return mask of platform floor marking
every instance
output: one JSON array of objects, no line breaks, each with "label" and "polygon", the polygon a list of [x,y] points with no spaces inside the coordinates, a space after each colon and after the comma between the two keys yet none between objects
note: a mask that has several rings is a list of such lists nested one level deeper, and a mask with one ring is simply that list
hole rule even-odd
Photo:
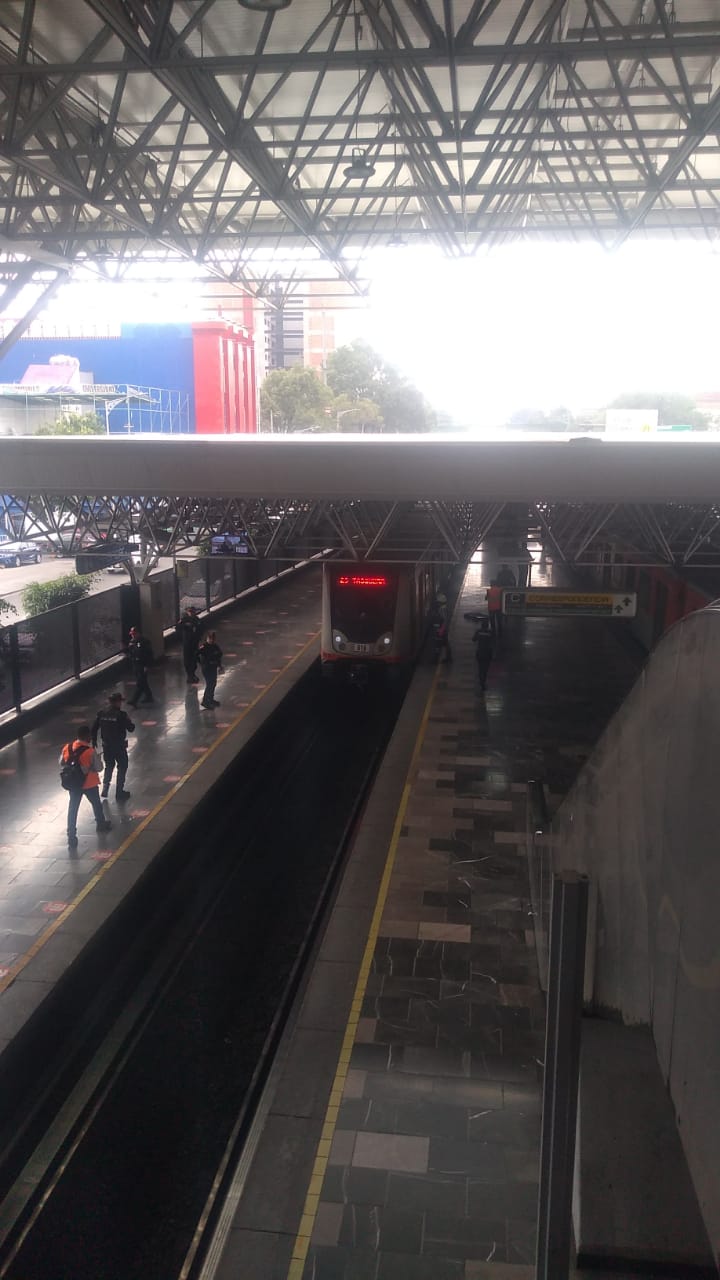
[{"label": "platform floor marking", "polygon": [[296,1236],[286,1280],[302,1280],[320,1200],[321,1189],[327,1168],[339,1110],[344,1090],[354,1042],[395,861],[398,843],[411,791],[417,761],[424,741],[432,705],[441,671],[438,666],[429,691],[403,787],[368,935],[368,939],[361,963],[320,1136],[301,1218]]},{"label": "platform floor marking", "polygon": [[316,631],[313,636],[273,679],[248,703],[244,705],[244,709],[204,752],[202,758],[197,760],[190,768],[138,825],[128,837],[94,875],[78,895],[56,919],[38,937],[29,949],[0,979],[0,995],[9,988],[30,961],[34,958],[115,863],[132,844],[139,834],[146,829],[192,776],[203,767],[211,756],[257,704],[263,699],[281,678],[305,653],[319,637],[320,632]]}]

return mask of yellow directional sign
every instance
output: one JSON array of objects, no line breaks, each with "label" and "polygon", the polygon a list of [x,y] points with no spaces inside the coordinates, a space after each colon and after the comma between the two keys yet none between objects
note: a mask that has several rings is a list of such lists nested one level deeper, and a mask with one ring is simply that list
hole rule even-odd
[{"label": "yellow directional sign", "polygon": [[631,592],[583,592],[561,591],[551,588],[539,588],[527,590],[504,590],[503,595],[503,612],[509,615],[536,616],[585,616],[631,618],[636,615],[636,594]]}]

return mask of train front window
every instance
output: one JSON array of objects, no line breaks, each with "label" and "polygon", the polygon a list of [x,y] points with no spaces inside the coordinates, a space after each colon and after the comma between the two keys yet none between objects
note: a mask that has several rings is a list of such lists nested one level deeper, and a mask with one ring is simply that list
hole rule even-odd
[{"label": "train front window", "polygon": [[332,623],[349,641],[361,644],[374,642],[380,635],[393,629],[397,588],[396,576],[389,574],[357,571],[337,574],[333,579],[332,590]]}]

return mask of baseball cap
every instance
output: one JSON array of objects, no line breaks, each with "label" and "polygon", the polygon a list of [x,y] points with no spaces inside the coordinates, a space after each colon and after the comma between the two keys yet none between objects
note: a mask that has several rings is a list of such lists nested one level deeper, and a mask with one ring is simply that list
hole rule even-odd
[{"label": "baseball cap", "polygon": [[120,692],[114,692],[109,695],[109,701],[124,701],[124,695]]}]

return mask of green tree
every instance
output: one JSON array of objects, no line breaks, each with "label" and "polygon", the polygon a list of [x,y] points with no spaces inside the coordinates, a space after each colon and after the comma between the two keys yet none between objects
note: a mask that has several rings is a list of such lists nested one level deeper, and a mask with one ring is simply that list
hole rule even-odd
[{"label": "green tree", "polygon": [[416,387],[366,343],[357,340],[329,354],[327,365],[327,384],[338,399],[345,397],[350,401],[368,401],[377,405],[381,420],[374,429],[416,432],[430,430],[434,424],[434,414]]},{"label": "green tree", "polygon": [[302,366],[295,366],[285,370],[275,370],[267,376],[260,390],[261,421],[264,428],[284,432],[291,432],[311,426],[324,426],[324,411],[331,404],[332,396],[313,369]]},{"label": "green tree", "polygon": [[379,394],[388,379],[388,369],[380,355],[367,344],[358,339],[350,344],[338,348],[328,356],[326,371],[328,386],[337,397],[345,396],[352,400],[368,399],[377,403]]},{"label": "green tree", "polygon": [[17,609],[10,602],[3,598],[0,598],[0,615],[6,613],[17,614]]},{"label": "green tree", "polygon": [[708,429],[709,423],[707,416],[697,409],[694,399],[690,396],[680,393],[650,392],[633,392],[623,394],[616,398],[609,407],[616,408],[658,409],[658,425],[689,425],[695,430],[703,431]]},{"label": "green tree", "polygon": [[105,426],[94,412],[81,413],[83,414],[67,413],[62,415],[53,423],[46,423],[39,427],[35,433],[36,435],[47,436],[65,435],[69,436],[86,435],[100,435],[105,434]]},{"label": "green tree", "polygon": [[337,397],[326,411],[327,430],[344,432],[373,431],[382,431],[383,421],[379,406],[371,399],[362,398],[354,400],[345,394]]},{"label": "green tree", "polygon": [[34,582],[22,590],[22,603],[28,615],[36,615],[86,597],[97,579],[97,574],[84,575],[68,574],[46,582]]},{"label": "green tree", "polygon": [[385,423],[385,429],[398,432],[416,433],[432,430],[435,425],[435,415],[420,391],[410,383],[400,378],[397,382],[391,381],[384,390],[380,400],[380,406]]}]

